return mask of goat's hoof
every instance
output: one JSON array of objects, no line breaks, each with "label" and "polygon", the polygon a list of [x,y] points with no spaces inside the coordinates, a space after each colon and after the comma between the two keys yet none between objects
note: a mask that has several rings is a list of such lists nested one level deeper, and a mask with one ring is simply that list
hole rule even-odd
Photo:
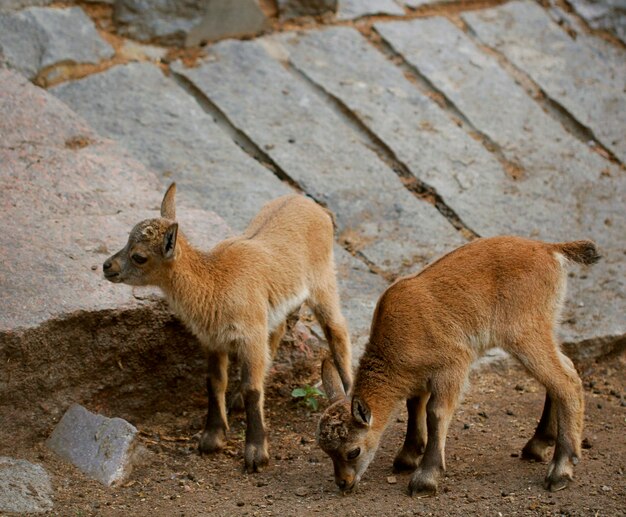
[{"label": "goat's hoof", "polygon": [[531,461],[542,462],[547,461],[549,450],[553,443],[549,441],[545,441],[537,438],[533,438],[523,447],[521,455],[522,459]]},{"label": "goat's hoof", "polygon": [[436,496],[438,484],[433,474],[427,471],[423,471],[418,468],[418,469],[412,477],[409,486],[409,495],[418,498],[429,497]]},{"label": "goat's hoof", "polygon": [[406,472],[413,472],[418,467],[419,461],[419,455],[412,451],[408,451],[403,447],[397,454],[394,460],[393,465],[393,470],[395,473]]},{"label": "goat's hoof", "polygon": [[544,484],[545,488],[552,492],[556,492],[564,489],[568,486],[569,482],[573,481],[573,468],[570,462],[565,462],[558,465],[554,461],[549,464],[548,472]]},{"label": "goat's hoof", "polygon": [[225,434],[223,431],[217,432],[205,432],[201,436],[198,448],[201,455],[206,454],[212,454],[219,451],[224,448],[225,444]]},{"label": "goat's hoof", "polygon": [[269,455],[266,446],[259,446],[252,444],[247,444],[245,450],[244,456],[245,464],[245,469],[247,473],[254,473],[261,472],[268,463],[269,461]]}]

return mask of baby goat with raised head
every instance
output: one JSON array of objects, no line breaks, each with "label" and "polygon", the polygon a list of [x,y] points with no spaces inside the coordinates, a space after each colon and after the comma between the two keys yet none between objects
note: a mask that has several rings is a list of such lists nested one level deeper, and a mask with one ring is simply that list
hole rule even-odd
[{"label": "baby goat with raised head", "polygon": [[561,352],[555,334],[566,287],[566,262],[571,261],[589,265],[599,259],[593,242],[583,241],[553,244],[513,237],[497,237],[477,240],[446,255],[417,274],[396,280],[381,296],[374,313],[369,342],[359,365],[352,393],[345,391],[331,363],[325,360],[322,371],[323,382],[331,403],[319,422],[318,443],[333,460],[336,483],[342,491],[349,492],[356,486],[375,454],[384,430],[401,403],[406,401],[408,416],[406,438],[394,461],[394,469],[414,471],[409,486],[409,494],[428,495],[436,492],[439,478],[445,468],[444,447],[449,424],[467,378],[471,363],[491,347],[499,346],[515,357],[547,390],[543,414],[534,434],[523,450],[523,457],[542,460],[556,440],[556,448],[545,479],[546,488],[555,491],[566,487],[580,458],[584,403],[581,381],[570,359]]},{"label": "baby goat with raised head", "polygon": [[115,283],[159,286],[175,313],[197,337],[208,354],[208,413],[199,446],[201,453],[210,453],[223,448],[228,427],[225,403],[229,354],[237,354],[242,366],[241,390],[246,411],[245,466],[248,472],[258,471],[269,461],[263,408],[264,380],[269,364],[284,333],[288,314],[305,302],[311,307],[325,333],[344,389],[351,388],[351,346],[345,321],[340,311],[333,254],[333,222],[330,214],[311,200],[299,195],[288,195],[272,201],[264,206],[242,235],[225,240],[206,253],[195,249],[178,229],[175,212],[175,183],[167,191],[161,204],[161,217],[142,221],[134,227],[124,248],[103,263],[104,277]]}]

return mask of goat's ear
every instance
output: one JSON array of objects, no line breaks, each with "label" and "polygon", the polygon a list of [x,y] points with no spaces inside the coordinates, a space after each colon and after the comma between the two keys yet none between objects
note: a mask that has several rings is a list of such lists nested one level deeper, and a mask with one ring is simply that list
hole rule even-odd
[{"label": "goat's ear", "polygon": [[327,396],[331,404],[346,397],[342,382],[336,368],[335,367],[331,358],[328,357],[324,359],[322,366],[322,383]]},{"label": "goat's ear", "polygon": [[372,419],[371,411],[369,407],[366,402],[361,399],[357,396],[354,396],[352,400],[351,409],[353,418],[355,419],[358,424],[369,427],[371,425]]},{"label": "goat's ear", "polygon": [[172,220],[176,220],[175,200],[176,188],[176,184],[174,181],[169,187],[166,192],[162,201],[161,208],[161,217]]},{"label": "goat's ear", "polygon": [[163,238],[162,247],[162,251],[163,257],[167,260],[172,259],[174,256],[177,238],[178,227],[178,223],[172,223],[168,228],[165,233]]}]

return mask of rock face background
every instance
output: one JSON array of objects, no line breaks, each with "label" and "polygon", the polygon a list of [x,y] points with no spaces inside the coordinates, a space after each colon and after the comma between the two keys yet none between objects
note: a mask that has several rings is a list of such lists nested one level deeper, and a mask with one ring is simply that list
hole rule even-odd
[{"label": "rock face background", "polygon": [[[17,434],[36,442],[71,403],[117,400],[132,413],[159,406],[160,393],[202,391],[205,364],[195,340],[170,313],[157,292],[107,284],[100,269],[103,260],[122,246],[133,223],[157,213],[162,194],[170,181],[178,181],[181,226],[196,244],[206,248],[242,229],[266,201],[293,191],[310,196],[333,212],[337,225],[335,252],[343,310],[350,325],[356,360],[366,344],[375,302],[391,280],[426,266],[442,254],[473,239],[511,233],[552,241],[591,238],[599,244],[604,259],[592,268],[572,267],[560,336],[566,350],[580,365],[626,346],[626,231],[625,120],[626,51],[615,39],[625,37],[621,3],[572,1],[573,12],[528,1],[499,2],[476,9],[438,7],[434,17],[427,1],[340,0],[335,2],[241,0],[193,2],[118,0],[58,6],[44,0],[6,0],[0,6],[0,210],[11,231],[0,232],[0,364],[9,365],[0,378],[0,442]],[[307,331],[323,335],[303,314]]]}]

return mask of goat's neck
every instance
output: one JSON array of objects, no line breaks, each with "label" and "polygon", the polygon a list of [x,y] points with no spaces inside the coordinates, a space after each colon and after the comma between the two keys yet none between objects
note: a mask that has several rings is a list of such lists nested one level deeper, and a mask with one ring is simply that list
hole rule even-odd
[{"label": "goat's neck", "polygon": [[388,366],[384,360],[371,353],[366,352],[361,360],[354,385],[353,395],[357,396],[369,406],[373,419],[373,428],[382,433],[399,406],[406,398],[406,388],[397,382],[397,377],[388,371]]},{"label": "goat's neck", "polygon": [[178,305],[190,303],[197,306],[200,296],[206,304],[207,299],[212,297],[214,290],[214,275],[212,271],[211,261],[207,255],[197,250],[186,241],[181,235],[177,244],[176,257],[168,271],[161,287],[167,298]]}]

